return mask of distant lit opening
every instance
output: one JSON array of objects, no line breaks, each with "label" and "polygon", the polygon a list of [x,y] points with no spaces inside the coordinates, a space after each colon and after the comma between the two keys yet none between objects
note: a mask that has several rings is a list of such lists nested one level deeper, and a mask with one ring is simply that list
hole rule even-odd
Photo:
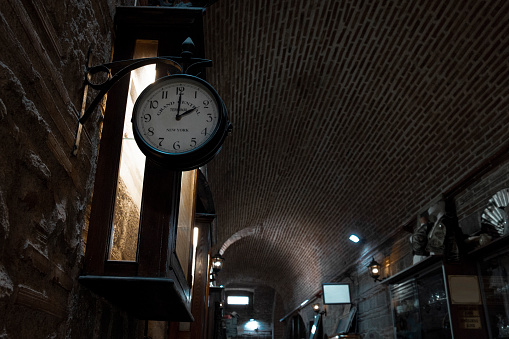
[{"label": "distant lit opening", "polygon": [[193,252],[193,228],[194,210],[196,195],[197,169],[196,170],[186,171],[182,172],[181,181],[180,199],[179,206],[175,253],[181,266],[183,269],[186,280],[188,280],[188,266],[192,259]]},{"label": "distant lit opening", "polygon": [[259,323],[253,319],[250,319],[245,325],[245,329],[248,330],[253,331],[259,328]]},{"label": "distant lit opening", "polygon": [[193,232],[193,246],[192,265],[192,271],[191,269],[192,277],[192,286],[194,286],[194,280],[196,264],[196,252],[198,243],[198,239],[199,231],[198,227],[194,227]]},{"label": "distant lit opening", "polygon": [[228,296],[227,299],[227,303],[230,305],[249,305],[249,297],[247,296]]},{"label": "distant lit opening", "polygon": [[351,236],[350,234],[349,240],[355,243],[357,243],[361,240],[360,239],[357,235],[353,234]]}]

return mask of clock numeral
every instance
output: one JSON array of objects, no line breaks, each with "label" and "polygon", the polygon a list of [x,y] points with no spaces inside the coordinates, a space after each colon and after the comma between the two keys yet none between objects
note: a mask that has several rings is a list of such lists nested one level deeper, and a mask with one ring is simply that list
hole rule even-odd
[{"label": "clock numeral", "polygon": [[173,149],[178,150],[180,149],[180,145],[179,141],[176,141],[173,145]]},{"label": "clock numeral", "polygon": [[157,108],[158,106],[158,101],[156,100],[152,100],[154,101],[150,101],[150,108],[153,109]]},{"label": "clock numeral", "polygon": [[148,130],[146,134],[149,136],[153,136],[154,134],[154,129],[155,128],[151,127],[149,128],[148,129]]},{"label": "clock numeral", "polygon": [[190,147],[195,147],[197,145],[196,138],[192,138],[191,141]]},{"label": "clock numeral", "polygon": [[206,122],[212,122],[213,120],[212,113],[207,113],[208,118],[207,118]]},{"label": "clock numeral", "polygon": [[143,117],[145,122],[150,122],[151,120],[151,115],[149,114],[145,114]]},{"label": "clock numeral", "polygon": [[176,95],[178,95],[182,93],[183,91],[184,93],[185,87],[176,87]]},{"label": "clock numeral", "polygon": [[206,128],[202,130],[201,132],[202,133],[200,134],[207,135],[207,128]]},{"label": "clock numeral", "polygon": [[210,101],[208,100],[204,100],[203,102],[203,106],[204,108],[208,108],[208,107],[210,103]]},{"label": "clock numeral", "polygon": [[159,146],[162,146],[162,144],[164,140],[164,138],[159,138]]},{"label": "clock numeral", "polygon": [[197,91],[195,91],[194,96],[194,98],[197,98]]},{"label": "clock numeral", "polygon": [[162,91],[162,99],[167,99],[168,97],[168,91]]}]

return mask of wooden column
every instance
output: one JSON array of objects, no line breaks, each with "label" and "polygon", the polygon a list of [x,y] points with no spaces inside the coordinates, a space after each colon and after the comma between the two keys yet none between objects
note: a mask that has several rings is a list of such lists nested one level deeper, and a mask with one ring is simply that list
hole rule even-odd
[{"label": "wooden column", "polygon": [[211,239],[210,234],[211,224],[216,216],[213,214],[196,214],[195,221],[195,227],[199,227],[199,238],[196,253],[195,272],[192,298],[191,311],[195,320],[191,325],[191,338],[196,339],[203,339],[206,332],[208,303],[209,267],[209,260]]}]

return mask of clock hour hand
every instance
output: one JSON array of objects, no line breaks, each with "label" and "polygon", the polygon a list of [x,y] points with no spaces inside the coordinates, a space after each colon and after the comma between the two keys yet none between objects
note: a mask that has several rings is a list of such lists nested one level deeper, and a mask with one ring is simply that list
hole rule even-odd
[{"label": "clock hour hand", "polygon": [[184,116],[191,113],[197,109],[199,107],[196,107],[192,108],[186,111],[181,114],[177,114],[177,120],[180,120],[182,116]]}]

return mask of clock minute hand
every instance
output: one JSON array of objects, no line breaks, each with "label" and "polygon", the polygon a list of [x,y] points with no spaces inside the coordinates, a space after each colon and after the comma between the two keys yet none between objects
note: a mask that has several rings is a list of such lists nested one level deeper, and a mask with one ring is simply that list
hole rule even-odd
[{"label": "clock minute hand", "polygon": [[180,120],[179,115],[180,115],[180,111],[182,96],[182,91],[179,95],[178,107],[176,117],[177,120]]},{"label": "clock minute hand", "polygon": [[191,113],[199,107],[195,107],[193,108],[192,108],[182,113],[183,114],[178,114],[177,116],[177,120],[180,120],[182,116],[184,116]]}]

